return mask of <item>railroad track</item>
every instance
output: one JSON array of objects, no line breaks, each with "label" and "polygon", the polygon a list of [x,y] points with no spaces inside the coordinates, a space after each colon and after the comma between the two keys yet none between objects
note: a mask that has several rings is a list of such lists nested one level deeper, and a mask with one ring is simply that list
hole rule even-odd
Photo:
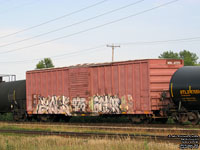
[{"label": "railroad track", "polygon": [[195,128],[200,129],[200,125],[185,125],[187,124],[182,125],[178,124],[141,124],[143,123],[139,124],[123,123],[74,123],[58,122],[23,122],[7,121],[0,121],[0,123],[17,124],[31,124],[48,125],[60,125],[77,126],[103,126],[120,127],[138,127],[155,128],[182,128],[186,129],[191,128]]},{"label": "railroad track", "polygon": [[200,129],[191,129],[186,127],[182,128],[172,127],[171,128],[167,127],[158,127],[132,126],[124,126],[126,127],[120,126],[111,126],[99,124],[59,124],[55,123],[51,124],[47,123],[23,123],[19,122],[21,123],[3,123],[1,127],[9,127],[7,129],[9,129],[13,127],[13,126],[17,127],[21,130],[26,129],[28,125],[30,131],[30,129],[38,128],[41,128],[41,130],[44,130],[48,128],[49,130],[54,131],[58,131],[58,129],[54,129],[60,127],[59,131],[73,131],[76,129],[89,131],[93,131],[97,132],[98,131],[102,132],[106,132],[117,133],[115,132],[122,133],[135,133],[139,134],[148,133],[152,135],[164,135],[175,134],[184,135],[182,134],[189,135],[200,135]]},{"label": "railroad track", "polygon": [[171,128],[170,129],[168,128],[155,128],[139,127],[112,127],[96,126],[79,126],[79,128],[90,128],[92,127],[93,129],[104,130],[112,130],[119,131],[117,130],[130,131],[146,132],[150,132],[155,133],[155,132],[160,133],[171,133],[178,132],[182,134],[199,134],[200,136],[200,129],[191,129],[193,130],[185,129],[181,129],[173,128],[175,129]]},{"label": "railroad track", "polygon": [[[174,135],[164,136],[148,135],[142,134],[144,135],[130,134],[121,134],[103,133],[89,133],[71,132],[58,132],[40,131],[22,130],[0,130],[0,133],[6,133],[21,134],[36,135],[45,136],[43,135],[50,136],[55,136],[72,137],[90,138],[109,138],[116,139],[114,138],[123,139],[128,139],[126,138],[135,139],[140,139],[144,140],[144,139],[148,140],[152,140],[160,142],[180,143],[183,136],[178,136]],[[190,135],[190,138],[195,140],[199,140],[199,136],[197,135]]]},{"label": "railroad track", "polygon": [[63,124],[51,123],[33,123],[35,124],[28,122],[30,123],[24,122],[26,123],[10,123],[12,122],[6,123],[5,122],[1,125],[9,127],[10,126],[16,126],[22,129],[23,127],[23,130],[25,126],[31,126],[34,128],[43,128],[43,129],[47,128],[53,131],[55,127],[59,127],[59,126],[63,128],[64,126],[65,130],[64,131],[68,130],[69,129],[82,129],[94,131],[95,130],[101,131],[105,131],[118,132],[123,133],[121,132],[130,133],[149,133],[157,135],[167,135],[175,133],[178,134],[188,134],[192,135],[193,134],[200,135],[200,129],[196,128],[191,129],[190,126],[185,127],[181,126],[182,128],[175,126],[171,126],[171,128],[167,127],[163,126],[165,127],[160,126],[158,127],[140,126],[136,125],[138,126],[133,125],[131,126],[116,126],[116,124],[113,126],[108,126],[108,124],[104,125],[105,124],[71,124],[67,123]]},{"label": "railroad track", "polygon": [[[160,127],[144,127],[146,126],[139,127],[138,125],[126,126],[124,127],[120,125],[116,127],[116,123],[114,126],[108,126],[108,124],[78,124],[60,123],[62,124],[54,123],[33,123],[35,124],[24,122],[26,123],[15,123],[11,122],[7,123],[4,122],[5,126],[14,125],[24,127],[25,125],[30,126],[32,125],[37,127],[41,127],[41,125],[44,129],[48,128],[50,130],[52,126],[52,130],[50,131],[46,131],[41,129],[40,131],[31,128],[28,129],[20,128],[17,130],[4,129],[0,129],[0,133],[26,134],[33,135],[41,135],[56,136],[71,137],[92,138],[110,138],[114,139],[116,138],[125,139],[129,138],[131,139],[148,140],[152,140],[158,142],[167,142],[179,144],[184,144],[184,142],[189,142],[195,144],[199,144],[200,139],[199,137],[200,133],[200,129],[190,129],[190,125],[184,129],[185,128],[168,128],[170,127],[165,128],[158,126]],[[62,126],[67,129],[72,128],[70,129],[77,128],[84,128],[84,130],[77,132],[53,131],[55,126],[56,127],[62,127]],[[155,133],[159,133],[160,134],[155,134]]]}]

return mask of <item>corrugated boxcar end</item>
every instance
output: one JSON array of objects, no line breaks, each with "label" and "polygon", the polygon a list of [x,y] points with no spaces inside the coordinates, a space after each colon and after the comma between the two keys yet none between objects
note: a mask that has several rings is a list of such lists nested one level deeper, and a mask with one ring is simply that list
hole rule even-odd
[{"label": "corrugated boxcar end", "polygon": [[165,110],[167,107],[167,105],[171,103],[169,93],[169,86],[170,80],[174,72],[178,69],[184,66],[184,64],[183,60],[177,59],[162,59],[165,64],[166,65],[160,65],[154,62],[150,67],[151,68],[150,75],[150,91],[152,107],[152,111],[157,112],[158,112],[159,109],[159,115],[163,116],[164,114],[166,117],[166,113],[163,111],[161,110]]},{"label": "corrugated boxcar end", "polygon": [[[175,70],[181,66],[181,60],[165,59],[146,59],[142,60],[94,64],[88,64],[59,68],[54,68],[50,69],[27,71],[27,112],[35,114],[63,114],[67,115],[88,114],[94,115],[103,114],[152,114],[154,110],[159,110],[164,107],[164,103],[160,101],[162,91],[167,89],[166,83],[168,84],[170,76]],[[166,69],[170,69],[170,73],[167,73]]]}]

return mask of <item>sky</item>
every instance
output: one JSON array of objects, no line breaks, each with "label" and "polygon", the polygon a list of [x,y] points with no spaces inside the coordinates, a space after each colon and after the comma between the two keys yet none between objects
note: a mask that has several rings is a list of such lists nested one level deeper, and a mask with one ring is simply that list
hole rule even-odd
[{"label": "sky", "polygon": [[111,48],[106,46],[113,44],[120,47],[115,48],[114,61],[120,61],[142,59],[152,59],[156,58],[165,51],[170,51],[179,52],[183,50],[188,50],[200,56],[200,0],[72,0],[0,0],[0,74],[15,74],[18,80],[25,79],[26,71],[35,69],[38,62],[42,59],[47,57],[51,58],[55,67],[61,67],[86,63],[91,63],[112,62],[112,52]]}]

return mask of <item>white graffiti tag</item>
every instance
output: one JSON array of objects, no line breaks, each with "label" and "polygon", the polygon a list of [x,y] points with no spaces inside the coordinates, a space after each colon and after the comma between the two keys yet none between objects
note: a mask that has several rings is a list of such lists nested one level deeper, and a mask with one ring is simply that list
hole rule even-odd
[{"label": "white graffiti tag", "polygon": [[55,96],[49,97],[51,96],[45,97],[38,96],[38,104],[36,108],[36,113],[41,114],[62,114],[71,115],[70,110],[70,106],[69,108],[70,103],[69,98],[64,96]]},{"label": "white graffiti tag", "polygon": [[120,108],[121,102],[121,100],[116,96],[112,96],[107,95],[103,96],[94,96],[93,99],[94,110],[92,111],[97,112],[107,113],[120,114],[121,112]]},{"label": "white graffiti tag", "polygon": [[86,110],[86,99],[85,98],[75,97],[77,98],[73,98],[72,101],[72,110],[75,112],[85,112]]}]

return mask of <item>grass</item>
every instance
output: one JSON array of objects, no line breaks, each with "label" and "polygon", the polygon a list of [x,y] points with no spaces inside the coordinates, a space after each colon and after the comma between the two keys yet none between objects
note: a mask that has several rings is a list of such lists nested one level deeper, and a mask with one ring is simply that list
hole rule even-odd
[{"label": "grass", "polygon": [[183,134],[183,133],[175,128],[173,129],[175,130],[168,130],[168,128],[164,130],[162,130],[162,132],[158,130],[152,131],[151,129],[150,131],[146,130],[142,130],[139,128],[133,128],[132,130],[116,129],[100,129],[92,127],[84,127],[84,128],[68,125],[60,125],[42,124],[18,124],[4,123],[0,123],[0,129],[4,129],[4,130],[8,129],[17,130],[23,130],[40,131],[48,131],[73,132],[94,133],[96,132],[101,133],[124,133],[142,135],[140,134],[158,135],[166,135],[166,136],[170,134]]},{"label": "grass", "polygon": [[29,130],[34,131],[32,130],[37,131],[51,131],[51,129],[47,128],[43,129],[45,128],[40,128],[34,127],[34,128],[26,126],[25,127],[15,126],[1,126],[0,124],[0,129],[5,130]]},{"label": "grass", "polygon": [[0,121],[12,121],[13,119],[12,113],[3,113],[5,114],[0,114]]},{"label": "grass", "polygon": [[128,139],[91,139],[71,138],[67,138],[55,136],[32,136],[16,135],[12,135],[0,134],[0,149],[3,150],[56,150],[162,150],[174,150],[178,149],[178,143],[177,145],[169,143],[162,143],[150,142],[146,140],[145,141],[139,140],[139,141]]}]

